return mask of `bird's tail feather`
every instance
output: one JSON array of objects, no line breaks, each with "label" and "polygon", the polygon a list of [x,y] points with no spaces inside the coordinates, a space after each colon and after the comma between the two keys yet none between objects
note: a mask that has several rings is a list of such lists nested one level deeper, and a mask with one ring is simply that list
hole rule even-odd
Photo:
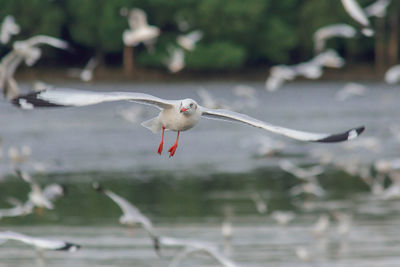
[{"label": "bird's tail feather", "polygon": [[149,120],[142,122],[141,125],[146,128],[150,130],[154,133],[156,133],[160,131],[162,127],[161,123],[160,122],[158,117],[156,117]]}]

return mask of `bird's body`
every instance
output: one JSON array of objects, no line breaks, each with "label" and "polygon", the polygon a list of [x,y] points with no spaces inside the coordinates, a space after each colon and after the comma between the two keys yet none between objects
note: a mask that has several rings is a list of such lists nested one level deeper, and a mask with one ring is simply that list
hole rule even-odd
[{"label": "bird's body", "polygon": [[145,127],[156,133],[162,130],[163,134],[161,142],[158,151],[161,155],[162,150],[163,138],[165,129],[178,132],[177,139],[174,145],[170,149],[170,156],[174,155],[177,146],[180,131],[185,131],[194,127],[198,122],[201,117],[242,123],[269,131],[302,141],[317,142],[337,142],[354,139],[363,132],[364,127],[355,128],[339,134],[325,134],[306,132],[286,128],[273,125],[240,113],[222,109],[211,109],[200,106],[193,99],[173,100],[167,100],[143,93],[125,92],[93,92],[58,88],[60,89],[45,90],[20,96],[12,100],[14,104],[26,109],[32,109],[36,107],[86,106],[103,102],[117,101],[126,100],[156,106],[161,110],[160,114],[156,117],[141,124]]}]

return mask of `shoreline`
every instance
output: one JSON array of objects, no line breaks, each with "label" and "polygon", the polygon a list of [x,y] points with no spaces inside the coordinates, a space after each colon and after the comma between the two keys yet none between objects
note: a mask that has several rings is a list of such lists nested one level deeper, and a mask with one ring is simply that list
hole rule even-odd
[{"label": "shoreline", "polygon": [[[168,82],[209,81],[241,81],[264,82],[269,74],[269,68],[259,68],[242,70],[225,72],[206,72],[184,71],[174,74],[169,73],[165,70],[161,69],[147,69],[143,68],[137,69],[130,75],[124,74],[123,68],[117,67],[103,67],[95,70],[93,82],[110,82],[114,81],[125,82]],[[384,74],[378,74],[375,70],[373,65],[369,66],[365,64],[360,65],[350,65],[340,69],[329,69],[325,68],[323,76],[320,79],[312,80],[301,78],[295,79],[299,81],[383,81]],[[17,71],[15,80],[24,82],[33,80],[48,81],[81,81],[77,78],[72,78],[67,75],[68,68],[64,68],[58,67],[54,68],[42,66],[32,68],[25,67]]]}]

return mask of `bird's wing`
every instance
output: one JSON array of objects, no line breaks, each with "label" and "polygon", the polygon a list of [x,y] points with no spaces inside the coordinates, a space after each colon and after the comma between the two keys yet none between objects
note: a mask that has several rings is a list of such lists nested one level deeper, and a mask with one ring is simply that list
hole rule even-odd
[{"label": "bird's wing", "polygon": [[68,49],[69,47],[68,43],[60,39],[49,36],[43,35],[39,35],[32,37],[22,42],[26,42],[29,46],[35,46],[43,44],[46,44],[57,48],[64,49]]},{"label": "bird's wing", "polygon": [[222,265],[226,267],[236,267],[237,265],[232,261],[225,256],[217,250],[213,248],[205,248],[201,250],[213,257]]},{"label": "bird's wing", "polygon": [[132,204],[122,197],[109,190],[105,190],[104,193],[109,197],[120,207],[124,214],[128,214],[132,215],[137,216],[140,214],[141,214],[138,208],[137,208]]},{"label": "bird's wing", "polygon": [[273,125],[251,117],[243,114],[232,111],[221,109],[211,109],[200,107],[203,116],[207,118],[213,119],[224,120],[234,122],[238,122],[246,124],[269,131],[302,141],[331,143],[329,142],[339,142],[354,139],[363,132],[365,128],[364,126],[356,128],[351,129],[345,132],[336,134],[316,133],[300,131]]},{"label": "bird's wing", "polygon": [[155,106],[161,109],[165,109],[172,108],[177,101],[169,100],[165,100],[148,94],[129,92],[97,92],[63,88],[58,88],[54,89],[48,89],[38,92],[32,92],[25,95],[21,95],[13,99],[12,103],[24,109],[31,109],[35,107],[51,107],[74,106],[83,106],[96,104],[106,102],[126,100],[144,104],[147,104]]},{"label": "bird's wing", "polygon": [[355,20],[363,26],[369,28],[370,28],[370,23],[364,11],[356,1],[357,0],[341,0],[342,4],[344,7],[347,13]]}]

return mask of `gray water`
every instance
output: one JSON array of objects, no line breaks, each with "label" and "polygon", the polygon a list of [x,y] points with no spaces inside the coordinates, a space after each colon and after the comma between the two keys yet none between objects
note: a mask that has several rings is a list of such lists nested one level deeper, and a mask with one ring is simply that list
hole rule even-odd
[{"label": "gray water", "polygon": [[[335,160],[357,159],[364,165],[369,165],[380,159],[397,158],[399,145],[389,130],[389,126],[399,125],[400,90],[378,83],[366,84],[369,88],[365,96],[352,98],[342,102],[335,100],[334,95],[343,83],[321,83],[294,83],[273,94],[264,92],[263,84],[245,83],[257,89],[258,106],[254,107],[243,107],[241,111],[271,123],[301,130],[323,132],[337,132],[361,125],[368,127],[362,138],[377,137],[380,141],[380,150],[374,151],[363,148],[350,150],[339,144],[314,144],[297,142],[246,126],[204,119],[194,129],[182,133],[177,153],[170,159],[166,151],[175,139],[175,133],[167,131],[164,154],[160,156],[155,152],[161,137],[140,126],[140,122],[157,115],[157,110],[148,107],[136,125],[126,121],[116,112],[134,105],[130,103],[109,103],[87,107],[46,110],[22,111],[4,102],[0,103],[0,133],[4,150],[0,168],[2,175],[8,175],[0,185],[0,208],[8,207],[4,199],[11,195],[23,200],[30,188],[11,174],[13,166],[7,157],[7,149],[27,145],[32,148],[32,158],[20,167],[30,170],[41,183],[58,182],[68,186],[69,194],[55,203],[56,209],[41,216],[33,214],[20,218],[6,218],[0,221],[0,230],[11,230],[37,236],[63,239],[81,244],[83,249],[75,253],[45,251],[43,260],[38,259],[36,252],[30,246],[10,241],[0,246],[0,266],[167,266],[176,250],[165,248],[161,258],[154,253],[150,240],[142,229],[135,229],[134,237],[130,235],[128,229],[118,224],[119,210],[113,203],[90,188],[90,181],[100,181],[117,193],[133,202],[152,219],[159,234],[163,235],[211,242],[223,249],[221,230],[224,208],[228,206],[233,210],[233,234],[232,247],[228,256],[240,266],[400,266],[399,204],[396,200],[384,201],[372,196],[367,187],[358,177],[351,176],[332,166],[318,179],[327,192],[324,198],[291,197],[288,189],[299,182],[276,166],[283,157],[304,164],[316,163],[319,159],[309,155],[314,149],[323,149],[333,153]],[[238,100],[231,91],[236,83],[141,84],[95,84],[91,85],[69,84],[62,86],[98,90],[140,91],[170,99],[191,98],[198,100],[196,90],[202,85],[218,98],[233,102]],[[251,142],[263,134],[284,142],[285,146],[279,157],[267,158],[257,155],[258,142]],[[315,237],[311,231],[320,214],[329,214],[331,221],[330,227],[322,237]],[[351,215],[351,225],[347,234],[339,234],[333,214],[339,211]],[[269,215],[276,210],[294,211],[296,218],[286,226],[280,226]],[[182,266],[218,266],[216,262],[202,255],[194,255],[183,262]],[[249,196],[253,192],[260,192],[269,206],[266,214],[258,214]],[[295,255],[298,247],[306,249],[310,255],[309,261],[302,261]]]}]

